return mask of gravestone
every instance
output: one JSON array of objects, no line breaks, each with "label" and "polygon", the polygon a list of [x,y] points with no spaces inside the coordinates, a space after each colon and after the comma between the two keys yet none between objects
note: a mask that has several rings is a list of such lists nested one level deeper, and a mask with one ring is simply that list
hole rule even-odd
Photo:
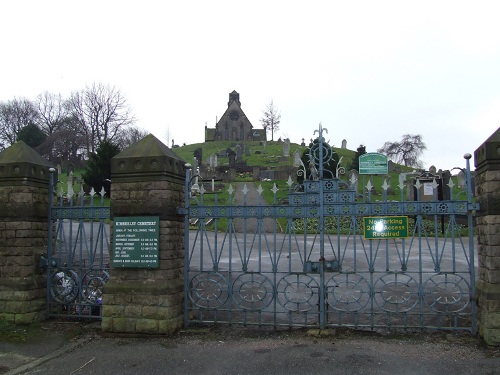
[{"label": "gravestone", "polygon": [[245,146],[245,156],[248,156],[246,157],[250,156],[250,148],[247,146]]},{"label": "gravestone", "polygon": [[229,164],[231,167],[234,166],[236,159],[236,152],[231,149],[226,150],[228,151]]},{"label": "gravestone", "polygon": [[58,176],[60,176],[62,172],[62,168],[60,164],[57,165],[57,170]]},{"label": "gravestone", "polygon": [[265,153],[266,149],[266,141],[263,141],[262,144],[263,149],[263,153]]},{"label": "gravestone", "polygon": [[209,164],[211,168],[215,168],[217,167],[218,163],[217,155],[216,154],[212,154],[210,157],[210,159]]},{"label": "gravestone", "polygon": [[341,145],[341,149],[346,149],[347,147],[347,141],[344,139],[343,138]]},{"label": "gravestone", "polygon": [[73,172],[71,171],[68,176],[67,181],[67,198],[68,200],[72,197],[74,193],[73,188],[73,181],[74,179]]},{"label": "gravestone", "polygon": [[289,157],[290,155],[290,140],[291,139],[287,138],[284,140],[283,149],[283,156],[285,157]]},{"label": "gravestone", "polygon": [[348,181],[350,185],[351,189],[352,189],[357,192],[358,190],[359,178],[359,174],[357,170],[355,169],[351,169],[348,173]]},{"label": "gravestone", "polygon": [[460,171],[457,176],[458,184],[458,188],[463,189],[466,187],[466,180],[465,173],[462,171]]},{"label": "gravestone", "polygon": [[243,151],[240,145],[236,145],[235,149],[236,155],[236,160],[242,160]]},{"label": "gravestone", "polygon": [[[196,149],[195,149],[193,153],[194,156],[197,161],[197,166],[200,167],[198,166],[202,165],[202,148],[200,147]],[[194,169],[195,171],[197,170],[195,169]]]},{"label": "gravestone", "polygon": [[295,167],[299,167],[301,164],[301,154],[299,150],[296,150],[294,153],[294,157],[293,166]]},{"label": "gravestone", "polygon": [[302,141],[300,145],[303,147],[305,146],[305,140],[306,139],[302,138]]}]

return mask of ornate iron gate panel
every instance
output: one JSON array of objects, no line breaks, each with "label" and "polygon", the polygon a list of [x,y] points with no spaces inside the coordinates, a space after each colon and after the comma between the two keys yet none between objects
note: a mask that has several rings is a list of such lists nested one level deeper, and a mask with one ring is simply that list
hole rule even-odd
[{"label": "ornate iron gate panel", "polygon": [[[272,188],[273,204],[266,204],[262,196],[263,190],[260,185],[254,193],[258,198],[250,199],[251,191],[245,183],[241,189],[242,195],[239,199],[233,186],[218,194],[209,194],[188,169],[186,179],[186,206],[179,211],[185,215],[185,323],[219,323],[280,326],[349,327],[364,329],[405,329],[409,330],[440,329],[476,331],[474,246],[472,213],[479,208],[472,201],[469,159],[464,170],[466,177],[466,189],[459,189],[451,178],[447,187],[449,200],[438,200],[436,180],[426,187],[433,195],[432,200],[425,200],[405,201],[406,183],[401,177],[399,183],[401,201],[391,201],[387,198],[390,185],[384,180],[381,196],[374,199],[370,180],[360,194],[357,190],[357,180],[343,181],[336,176],[340,174],[339,161],[333,169],[324,167],[332,160],[332,149],[323,139],[323,130],[320,126],[318,139],[309,150],[309,170],[303,165],[299,172],[305,179],[301,185],[296,185],[289,178],[287,204],[278,203],[276,183]],[[385,219],[385,225],[401,226],[402,217],[408,218],[408,237],[402,238],[365,239],[364,218]],[[415,188],[418,193],[425,188],[417,177]]]},{"label": "ornate iron gate panel", "polygon": [[50,191],[55,193],[50,196],[49,221],[49,228],[52,228],[52,234],[48,238],[48,256],[46,260],[47,280],[47,317],[101,318],[101,301],[102,289],[109,277],[109,226],[106,222],[110,217],[110,207],[104,205],[104,190],[100,192],[100,197],[96,198],[93,188],[88,196],[81,187],[79,193],[75,194],[71,186],[65,194],[62,188],[56,192],[56,185],[54,181],[54,171],[50,173]]}]

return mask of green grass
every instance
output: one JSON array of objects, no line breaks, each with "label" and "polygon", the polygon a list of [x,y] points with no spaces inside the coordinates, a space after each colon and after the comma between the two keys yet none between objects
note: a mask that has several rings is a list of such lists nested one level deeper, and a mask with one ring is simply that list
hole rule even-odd
[{"label": "green grass", "polygon": [[4,319],[0,319],[0,342],[7,342],[18,343],[25,342],[35,337],[38,337],[41,333],[40,327],[40,323],[36,323],[29,325],[17,325]]},{"label": "green grass", "polygon": [[[188,145],[172,149],[176,154],[187,163],[193,164],[194,152],[197,148],[202,148],[202,159],[204,163],[212,154],[218,154],[230,147],[234,150],[233,144],[243,144],[251,150],[249,156],[242,154],[242,160],[246,162],[248,166],[276,167],[281,166],[290,166],[293,162],[293,155],[297,149],[301,153],[309,147],[307,146],[301,146],[295,143],[290,143],[290,156],[286,159],[281,160],[283,155],[283,142],[273,141],[267,141],[265,149],[262,145],[260,141],[246,141],[242,142],[230,141],[216,141],[212,142],[208,142]],[[338,155],[343,158],[343,165],[349,165],[356,152],[351,150],[334,148]],[[230,160],[226,157],[218,157],[218,165],[228,165]]]}]

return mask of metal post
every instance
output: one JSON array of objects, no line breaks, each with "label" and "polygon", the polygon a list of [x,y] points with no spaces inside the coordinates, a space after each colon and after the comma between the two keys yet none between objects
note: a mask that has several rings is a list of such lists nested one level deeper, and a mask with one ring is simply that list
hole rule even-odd
[{"label": "metal post", "polygon": [[469,249],[470,269],[470,286],[471,290],[470,293],[472,312],[472,320],[471,333],[475,336],[477,328],[476,313],[476,302],[475,279],[475,263],[474,256],[475,258],[474,245],[473,216],[471,207],[472,203],[472,188],[471,179],[470,164],[470,160],[472,156],[470,153],[467,153],[463,156],[466,160],[466,170],[467,192],[467,196],[468,208],[467,212],[468,222]]},{"label": "metal post", "polygon": [[185,165],[185,171],[186,175],[185,180],[185,201],[184,208],[185,208],[184,217],[184,278],[183,276],[184,282],[184,326],[188,328],[189,322],[189,310],[188,312],[189,304],[189,214],[190,182],[191,165],[187,162]]},{"label": "metal post", "polygon": [[52,221],[52,208],[53,204],[54,184],[54,178],[55,168],[49,168],[50,177],[49,178],[49,198],[48,202],[49,206],[48,213],[48,243],[47,258],[46,285],[46,318],[49,319],[50,309],[50,292],[51,284],[50,286],[51,278],[51,270],[52,250],[53,252],[52,244],[53,240]]}]

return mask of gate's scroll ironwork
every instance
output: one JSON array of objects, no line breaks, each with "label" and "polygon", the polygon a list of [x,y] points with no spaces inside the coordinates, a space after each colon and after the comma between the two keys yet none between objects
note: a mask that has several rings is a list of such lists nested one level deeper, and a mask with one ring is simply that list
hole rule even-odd
[{"label": "gate's scroll ironwork", "polygon": [[54,181],[54,169],[50,176],[50,188],[51,194],[49,200],[49,226],[52,232],[48,239],[48,255],[46,263],[47,279],[47,317],[80,317],[101,319],[101,302],[102,290],[109,277],[109,226],[106,222],[110,217],[110,207],[104,205],[104,189],[97,195],[92,188],[89,195],[84,194],[82,185],[76,195],[70,184],[68,191],[64,192],[62,188],[57,190],[57,185]]},{"label": "gate's scroll ironwork", "polygon": [[[301,165],[300,171],[306,178],[301,186],[288,180],[288,204],[279,204],[277,198],[278,187],[274,183],[272,204],[266,204],[262,196],[262,186],[257,187],[257,201],[249,202],[250,188],[244,185],[239,199],[232,184],[220,194],[209,194],[188,167],[186,179],[186,206],[179,211],[185,215],[185,323],[226,323],[283,326],[314,326],[321,328],[341,326],[368,329],[385,328],[417,330],[430,328],[476,332],[474,243],[472,213],[479,208],[472,200],[469,160],[466,156],[466,187],[462,190],[451,180],[444,188],[449,190],[449,200],[438,200],[436,179],[430,183],[433,199],[410,201],[405,200],[406,181],[400,177],[399,185],[391,187],[386,180],[381,187],[383,196],[375,198],[371,181],[358,193],[356,180],[342,181],[339,167],[326,169],[325,165],[331,161],[333,150],[323,139],[326,130],[320,127],[317,140],[309,150],[310,165]],[[415,220],[407,238],[367,240],[363,235],[363,217],[390,217],[403,215]],[[401,201],[389,201],[386,196],[390,188],[400,190]],[[415,184],[417,192],[423,191],[424,187],[418,177]],[[195,182],[197,195],[191,194]]]}]

